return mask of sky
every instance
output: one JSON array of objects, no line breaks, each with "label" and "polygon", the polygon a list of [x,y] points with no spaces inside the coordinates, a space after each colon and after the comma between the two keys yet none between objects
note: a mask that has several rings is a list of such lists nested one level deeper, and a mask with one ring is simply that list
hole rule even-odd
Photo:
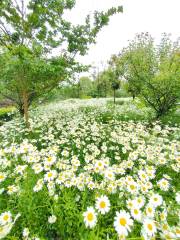
[{"label": "sky", "polygon": [[79,57],[79,61],[85,64],[91,64],[100,68],[106,67],[106,63],[110,56],[119,52],[123,47],[127,46],[129,40],[133,39],[136,33],[145,32],[149,32],[155,39],[158,43],[163,32],[171,33],[174,40],[178,37],[180,37],[180,0],[77,0],[76,6],[71,12],[67,14],[67,18],[71,20],[74,24],[83,23],[84,18],[88,13],[92,13],[96,10],[107,10],[109,7],[122,5],[124,9],[122,13],[117,14],[110,19],[109,25],[104,27],[98,35],[96,45],[92,45],[87,55],[82,57]]}]

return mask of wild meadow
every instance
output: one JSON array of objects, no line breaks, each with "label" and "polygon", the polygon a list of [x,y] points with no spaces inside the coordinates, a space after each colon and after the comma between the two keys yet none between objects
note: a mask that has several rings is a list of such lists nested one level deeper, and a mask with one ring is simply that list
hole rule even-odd
[{"label": "wild meadow", "polygon": [[121,0],[0,0],[0,239],[12,240],[172,240],[180,239],[180,77],[180,53],[179,18],[180,0],[162,0]]},{"label": "wild meadow", "polygon": [[180,129],[178,124],[156,121],[148,123],[149,109],[145,108],[139,110],[129,98],[118,100],[116,106],[112,107],[111,100],[101,99],[79,100],[68,100],[41,106],[36,110],[30,111],[30,129],[26,128],[23,120],[17,117],[11,121],[3,124],[0,128],[0,239],[16,240],[21,239],[26,239],[92,240],[143,239],[176,239],[180,238],[179,217],[180,192],[179,183],[180,155]]}]

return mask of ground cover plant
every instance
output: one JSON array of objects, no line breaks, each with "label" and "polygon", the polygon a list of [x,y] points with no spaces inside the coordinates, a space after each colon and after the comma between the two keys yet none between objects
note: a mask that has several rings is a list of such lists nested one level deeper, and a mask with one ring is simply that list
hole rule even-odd
[{"label": "ground cover plant", "polygon": [[[21,119],[16,118],[0,127],[0,238],[15,240],[20,239],[78,239],[82,240],[109,239],[176,239],[180,237],[179,217],[180,190],[179,185],[180,151],[180,130],[178,125],[163,125],[159,122],[155,122],[150,125],[148,121],[136,119],[129,120],[129,114],[136,116],[148,116],[148,109],[137,110],[135,106],[128,100],[122,104],[118,104],[114,109],[102,99],[72,100],[47,105],[32,112],[30,120],[31,128],[27,129]],[[127,117],[121,118],[122,114]]]}]

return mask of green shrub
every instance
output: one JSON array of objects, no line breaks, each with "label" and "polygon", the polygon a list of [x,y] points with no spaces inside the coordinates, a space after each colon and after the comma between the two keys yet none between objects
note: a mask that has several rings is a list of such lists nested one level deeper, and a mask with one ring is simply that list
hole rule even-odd
[{"label": "green shrub", "polygon": [[13,107],[8,107],[4,108],[0,108],[0,120],[9,120],[13,118],[11,117],[15,114],[14,113],[15,108]]},{"label": "green shrub", "polygon": [[130,97],[130,95],[127,91],[123,89],[120,89],[116,91],[116,96],[117,98],[124,97]]},{"label": "green shrub", "polygon": [[91,99],[93,97],[85,95],[81,95],[80,98],[81,99]]}]

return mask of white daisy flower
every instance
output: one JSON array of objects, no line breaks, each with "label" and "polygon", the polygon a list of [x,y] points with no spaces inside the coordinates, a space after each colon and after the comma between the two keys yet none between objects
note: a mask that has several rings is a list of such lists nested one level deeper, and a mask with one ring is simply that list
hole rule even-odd
[{"label": "white daisy flower", "polygon": [[23,231],[22,236],[23,234],[23,237],[27,238],[29,236],[30,232],[28,228],[24,228]]},{"label": "white daisy flower", "polygon": [[148,204],[145,209],[145,213],[148,218],[153,218],[155,213],[154,206],[153,206],[149,204]]},{"label": "white daisy flower", "polygon": [[0,239],[4,239],[10,232],[17,219],[20,217],[20,214],[17,214],[13,222],[12,221],[2,226],[0,226]]},{"label": "white daisy flower", "polygon": [[148,181],[149,179],[149,178],[145,171],[141,170],[139,170],[138,173],[140,179],[144,182]]},{"label": "white daisy flower", "polygon": [[6,174],[2,172],[0,172],[0,182],[3,182],[6,178]]},{"label": "white daisy flower", "polygon": [[10,212],[8,211],[9,212],[5,212],[0,215],[0,225],[5,225],[12,222],[12,216]]},{"label": "white daisy flower", "polygon": [[47,181],[51,181],[55,179],[57,175],[57,171],[55,170],[52,170],[48,171],[45,175],[44,180]]},{"label": "white daisy flower", "polygon": [[49,217],[48,220],[49,223],[52,224],[56,222],[57,218],[55,215],[53,215]]},{"label": "white daisy flower", "polygon": [[169,181],[164,178],[160,179],[162,180],[159,180],[157,184],[160,189],[164,191],[168,191],[168,190],[170,186],[170,185]]},{"label": "white daisy flower", "polygon": [[56,157],[52,155],[50,157],[49,155],[46,159],[44,164],[48,166],[49,166],[53,165],[56,161]]},{"label": "white daisy flower", "polygon": [[155,234],[157,230],[154,222],[152,219],[146,218],[143,223],[143,232],[150,237],[153,237]]},{"label": "white daisy flower", "polygon": [[109,169],[107,169],[104,174],[106,179],[114,181],[113,180],[115,179],[115,175],[113,171]]},{"label": "white daisy flower", "polygon": [[167,217],[167,210],[162,210],[164,211],[160,212],[159,217],[160,215],[160,219],[162,222],[166,221]]},{"label": "white daisy flower", "polygon": [[157,207],[161,205],[162,205],[163,201],[162,195],[161,197],[159,194],[153,194],[150,198],[150,199],[149,203],[155,207]]},{"label": "white daisy flower", "polygon": [[175,226],[177,227],[173,227],[173,231],[175,234],[178,240],[180,237],[180,226]]},{"label": "white daisy flower", "polygon": [[19,187],[14,185],[11,185],[7,187],[7,193],[10,195],[19,191],[21,189]]},{"label": "white daisy flower", "polygon": [[102,214],[104,214],[108,212],[109,212],[110,208],[110,202],[107,196],[102,196],[98,198],[97,197],[96,203],[95,205],[97,210]]},{"label": "white daisy flower", "polygon": [[143,196],[140,196],[135,199],[139,208],[142,208],[144,206],[145,202],[145,200]]},{"label": "white daisy flower", "polygon": [[131,210],[131,214],[134,219],[141,222],[142,218],[142,213],[140,209],[138,208],[132,208]]},{"label": "white daisy flower", "polygon": [[115,229],[119,235],[123,235],[127,236],[129,231],[131,231],[130,227],[133,225],[133,221],[130,217],[130,214],[123,210],[119,211],[121,212],[116,212],[116,216],[115,218],[114,225]]},{"label": "white daisy flower", "polygon": [[128,181],[127,190],[132,194],[133,194],[137,193],[138,189],[138,184],[134,181],[130,181],[129,183]]},{"label": "white daisy flower", "polygon": [[97,216],[95,211],[93,207],[88,207],[86,212],[83,213],[84,219],[84,220],[86,227],[88,227],[92,228],[96,225],[97,221]]},{"label": "white daisy flower", "polygon": [[32,168],[36,174],[37,174],[43,171],[43,168],[41,164],[39,163],[37,163],[33,165]]}]

